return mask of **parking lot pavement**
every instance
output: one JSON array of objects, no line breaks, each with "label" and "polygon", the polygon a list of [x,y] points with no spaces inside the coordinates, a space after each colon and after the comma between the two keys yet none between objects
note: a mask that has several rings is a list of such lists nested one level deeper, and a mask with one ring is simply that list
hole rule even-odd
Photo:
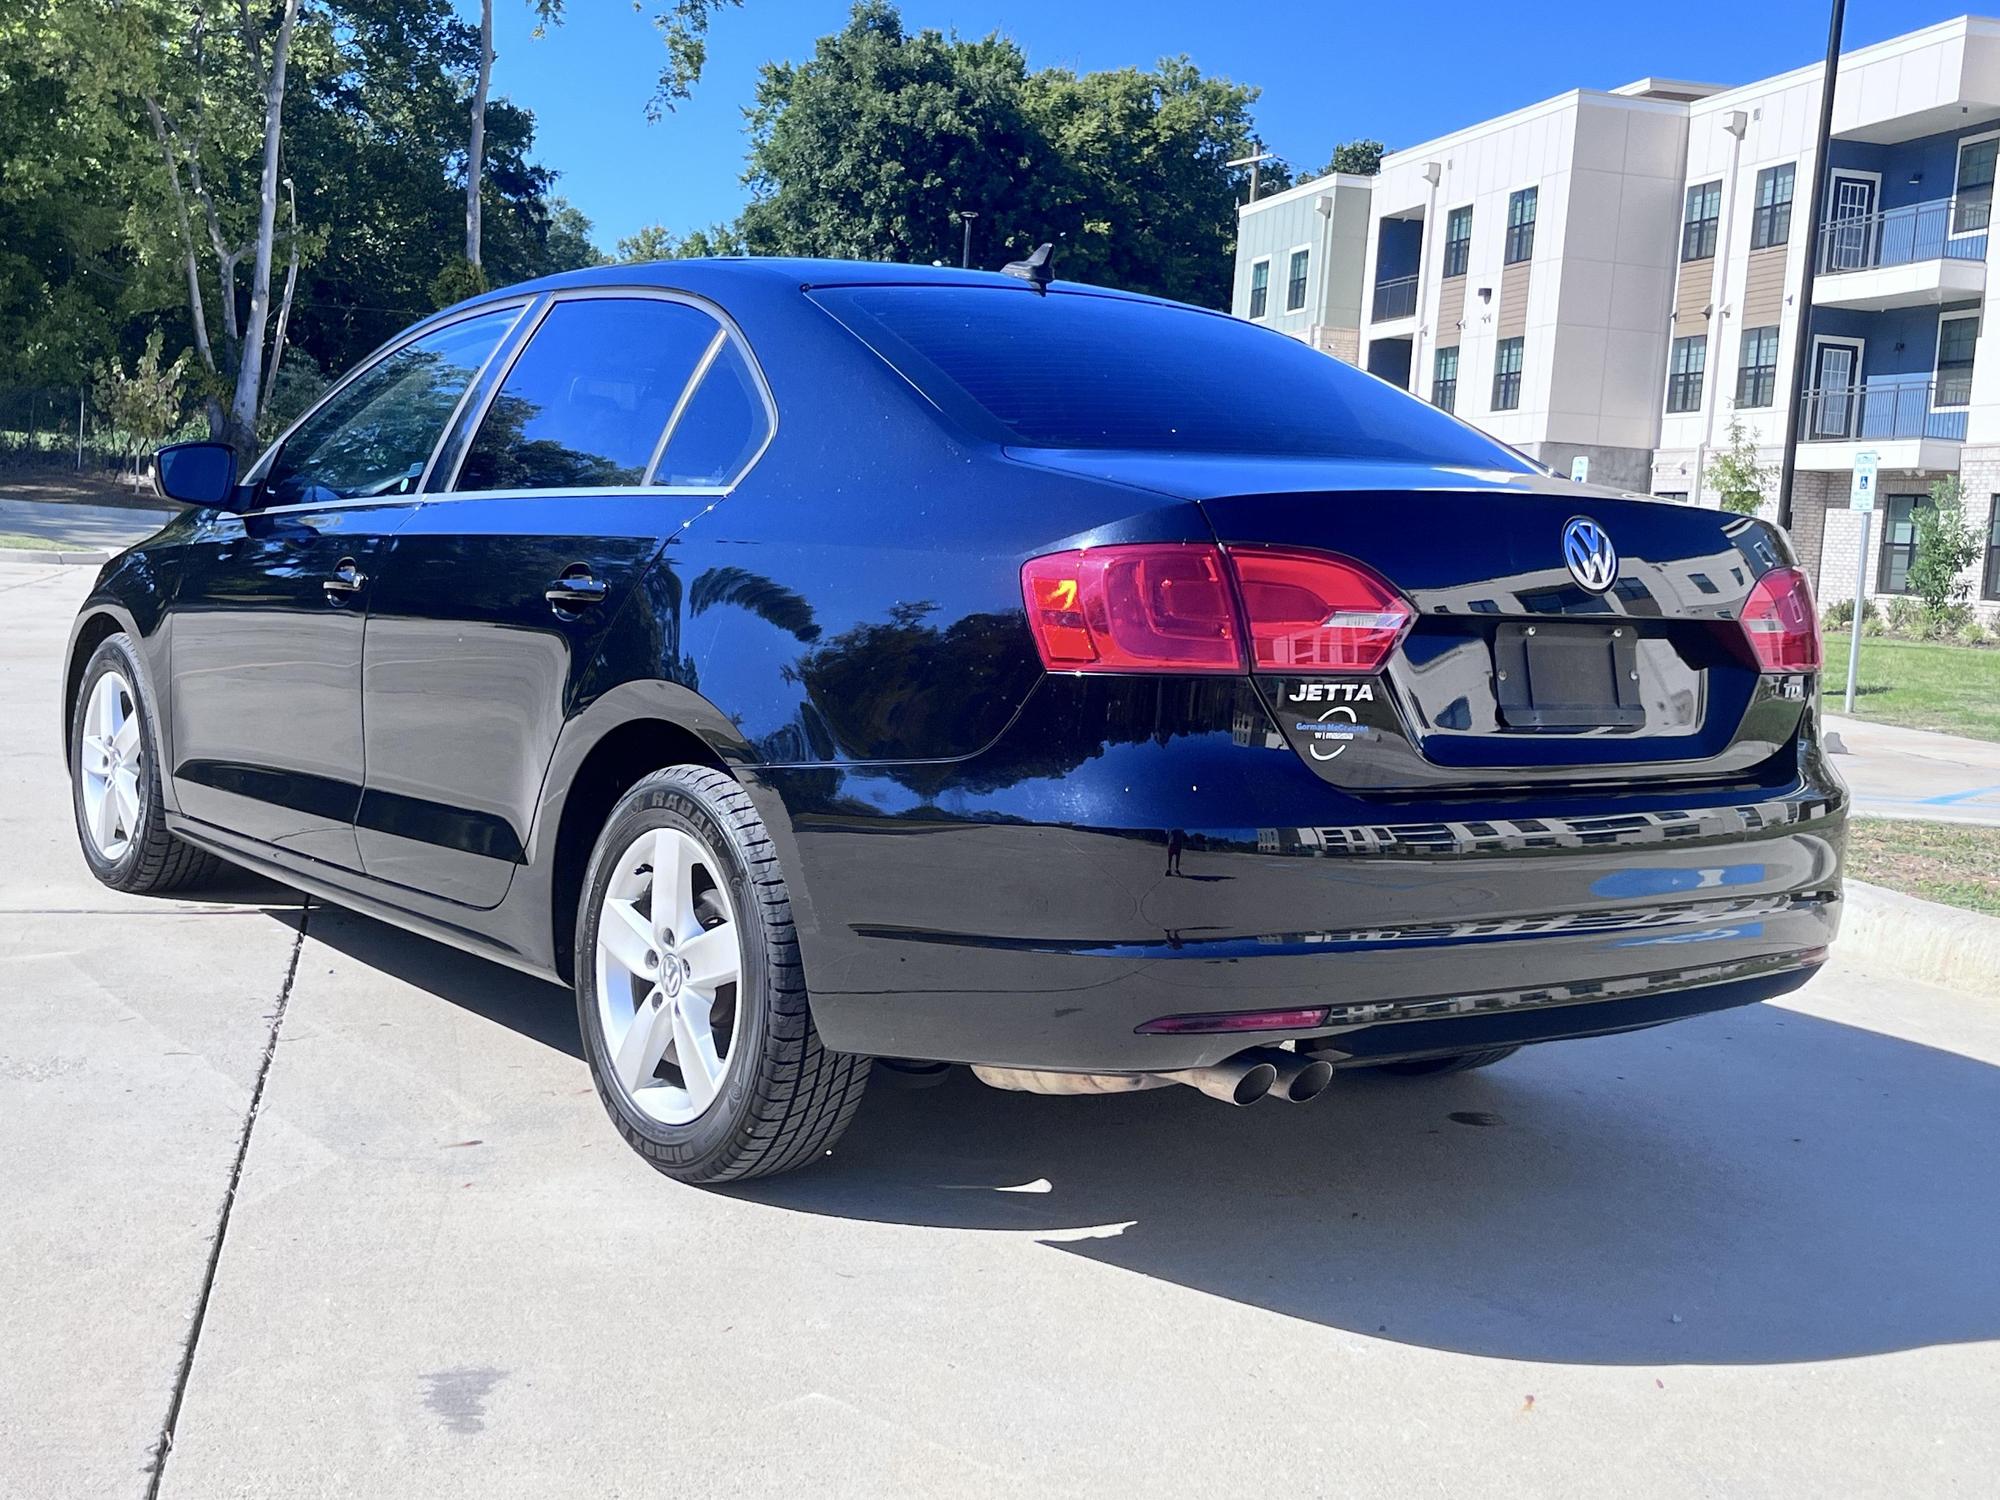
[{"label": "parking lot pavement", "polygon": [[[55,750],[55,655],[81,583],[0,570],[0,1185],[0,1246],[15,1294],[0,1316],[0,1490],[27,1495],[144,1495],[150,1449],[172,1421],[164,1495],[979,1494],[1189,1493],[1882,1495],[1987,1493],[2000,1459],[2000,1288],[1991,1247],[2000,1239],[2000,1006],[1835,966],[1792,1001],[1520,1056],[1492,1071],[1431,1082],[1347,1079],[1311,1106],[1230,1110],[1183,1089],[1106,1099],[1033,1099],[954,1080],[928,1092],[872,1091],[849,1138],[813,1172],[713,1193],[659,1179],[616,1139],[588,1085],[567,993],[366,920],[247,883],[225,902],[133,903],[94,890],[74,849]],[[218,1256],[208,1262],[265,1058],[269,1065]]]},{"label": "parking lot pavement", "polygon": [[1913,818],[2000,826],[2000,743],[1991,742],[1828,714],[1824,721],[1837,767],[1854,795],[1856,810],[1867,816]]},{"label": "parking lot pavement", "polygon": [[152,534],[176,513],[177,507],[165,506],[154,508],[46,502],[11,498],[0,492],[0,533],[31,536],[67,549],[118,551]]}]

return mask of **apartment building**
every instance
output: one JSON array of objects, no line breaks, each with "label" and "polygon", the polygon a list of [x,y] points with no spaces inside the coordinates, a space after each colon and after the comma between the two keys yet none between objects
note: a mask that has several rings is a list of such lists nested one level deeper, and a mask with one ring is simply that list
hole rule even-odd
[{"label": "apartment building", "polygon": [[[1815,152],[1823,63],[1699,99],[1690,106],[1669,347],[1661,381],[1659,444],[1646,487],[1653,493],[1713,502],[1710,467],[1735,421],[1774,468],[1780,459],[1799,317],[1809,318],[1791,535],[1823,598],[1848,597],[1857,574],[1860,523],[1847,504],[1855,453],[1877,453],[1879,512],[1871,529],[1865,578],[1878,600],[1905,592],[1918,512],[1936,478],[1960,475],[1968,514],[1986,543],[1969,581],[1984,613],[2000,614],[2000,359],[1985,334],[1984,299],[1995,248],[1989,235],[2000,134],[2000,21],[1960,18],[1843,55],[1838,73],[1830,148],[1822,161]],[[1827,178],[1823,223],[1807,223],[1813,175]],[[1807,256],[1818,258],[1811,309],[1800,307]]]},{"label": "apartment building", "polygon": [[1593,481],[1644,490],[1659,434],[1659,376],[1665,365],[1676,266],[1671,241],[1680,216],[1690,103],[1714,92],[1713,86],[1648,79],[1611,91],[1577,90],[1386,156],[1370,200],[1362,361],[1370,371],[1444,407],[1565,473],[1582,457]]},{"label": "apartment building", "polygon": [[1234,315],[1270,326],[1354,364],[1358,357],[1362,278],[1367,238],[1372,177],[1332,174],[1240,206],[1232,308]]}]

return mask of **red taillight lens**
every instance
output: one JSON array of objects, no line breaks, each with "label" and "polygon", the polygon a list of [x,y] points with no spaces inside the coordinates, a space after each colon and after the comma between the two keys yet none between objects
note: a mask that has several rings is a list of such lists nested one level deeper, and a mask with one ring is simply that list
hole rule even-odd
[{"label": "red taillight lens", "polygon": [[1053,670],[1123,672],[1241,672],[1244,666],[1239,627],[1219,548],[1201,544],[1145,544],[1070,551],[1032,559],[1023,567],[1023,587],[1030,623],[1045,664]]},{"label": "red taillight lens", "polygon": [[1785,567],[1772,570],[1758,580],[1742,611],[1741,624],[1761,670],[1770,673],[1818,670],[1822,664],[1821,641],[1809,579],[1797,568]]},{"label": "red taillight lens", "polygon": [[1321,554],[1254,548],[1231,548],[1228,555],[1237,577],[1252,642],[1254,671],[1375,672],[1382,667],[1413,620],[1413,609],[1379,576],[1353,561]]},{"label": "red taillight lens", "polygon": [[1054,671],[1242,673],[1247,668],[1242,631],[1248,623],[1250,670],[1313,673],[1378,671],[1415,618],[1411,607],[1380,577],[1356,562],[1324,554],[1256,548],[1221,549],[1209,544],[1170,543],[1111,546],[1063,552],[1033,559],[1023,566],[1023,590],[1030,622],[1043,662]]}]

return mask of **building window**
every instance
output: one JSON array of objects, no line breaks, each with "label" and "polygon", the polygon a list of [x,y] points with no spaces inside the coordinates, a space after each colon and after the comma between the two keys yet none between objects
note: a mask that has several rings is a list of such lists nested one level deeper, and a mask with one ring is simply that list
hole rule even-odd
[{"label": "building window", "polygon": [[1899,594],[1907,592],[1907,575],[1916,555],[1917,537],[1915,516],[1917,511],[1933,504],[1930,495],[1905,495],[1885,496],[1883,541],[1878,569],[1877,591],[1885,593]]},{"label": "building window", "polygon": [[1967,407],[1970,403],[1973,360],[1979,325],[1977,313],[1942,316],[1939,321],[1935,372],[1934,409]]},{"label": "building window", "polygon": [[2000,493],[1991,496],[1991,507],[1982,581],[1982,597],[1988,600],[2000,600]]},{"label": "building window", "polygon": [[1270,272],[1270,260],[1266,258],[1254,262],[1252,267],[1248,316],[1252,320],[1261,320],[1267,313]]},{"label": "building window", "polygon": [[1705,368],[1706,335],[1675,338],[1671,345],[1670,373],[1667,391],[1666,411],[1671,414],[1695,412],[1701,408]]},{"label": "building window", "polygon": [[1687,189],[1680,259],[1684,262],[1713,258],[1716,251],[1722,185],[1719,181],[1693,186]]},{"label": "building window", "polygon": [[1517,409],[1520,401],[1524,338],[1520,336],[1501,340],[1497,344],[1491,409],[1497,412]]},{"label": "building window", "polygon": [[1786,164],[1761,170],[1757,177],[1751,241],[1751,250],[1757,250],[1785,244],[1788,240],[1795,181],[1795,164]]},{"label": "building window", "polygon": [[1298,249],[1291,252],[1289,257],[1285,308],[1287,312],[1294,312],[1304,309],[1306,301],[1310,249]]},{"label": "building window", "polygon": [[1736,406],[1745,408],[1770,407],[1775,399],[1779,329],[1775,326],[1745,329],[1742,336],[1736,393]]},{"label": "building window", "polygon": [[1996,166],[1996,152],[2000,152],[2000,137],[1988,137],[1981,140],[1962,142],[1959,147],[1952,229],[1953,234],[1983,233],[1990,225]]},{"label": "building window", "polygon": [[1511,193],[1509,200],[1504,262],[1511,265],[1529,260],[1533,253],[1538,194],[1538,188],[1531,187]]},{"label": "building window", "polygon": [[1466,275],[1468,269],[1473,209],[1470,205],[1452,209],[1448,214],[1443,256],[1443,276],[1447,278]]},{"label": "building window", "polygon": [[1437,348],[1434,353],[1434,364],[1432,400],[1434,405],[1445,412],[1454,412],[1458,384],[1459,349],[1455,346]]}]

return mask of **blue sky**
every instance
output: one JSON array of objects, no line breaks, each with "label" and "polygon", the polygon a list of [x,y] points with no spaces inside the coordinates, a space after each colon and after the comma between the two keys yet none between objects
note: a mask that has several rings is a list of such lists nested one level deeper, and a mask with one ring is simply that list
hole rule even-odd
[{"label": "blue sky", "polygon": [[[977,36],[998,29],[1022,43],[1032,66],[1061,65],[1083,70],[1149,64],[1161,55],[1187,52],[1204,71],[1262,87],[1256,118],[1268,147],[1310,168],[1322,165],[1333,144],[1360,135],[1406,145],[1578,86],[1612,87],[1648,74],[1736,84],[1810,62],[1823,54],[1827,12],[1824,0],[1703,0],[1631,5],[1602,0],[1354,5],[1337,0],[1260,0],[1248,6],[1205,0],[906,0],[904,21]],[[496,91],[535,111],[540,161],[561,172],[559,190],[593,219],[601,247],[652,222],[680,231],[734,216],[744,200],[742,115],[764,60],[809,57],[816,38],[844,24],[848,0],[751,0],[713,23],[708,71],[693,101],[655,125],[643,116],[662,53],[650,25],[623,0],[570,0],[567,24],[535,40],[527,0],[496,0]],[[1864,45],[1964,12],[1946,0],[1850,0],[1846,46]]]}]

